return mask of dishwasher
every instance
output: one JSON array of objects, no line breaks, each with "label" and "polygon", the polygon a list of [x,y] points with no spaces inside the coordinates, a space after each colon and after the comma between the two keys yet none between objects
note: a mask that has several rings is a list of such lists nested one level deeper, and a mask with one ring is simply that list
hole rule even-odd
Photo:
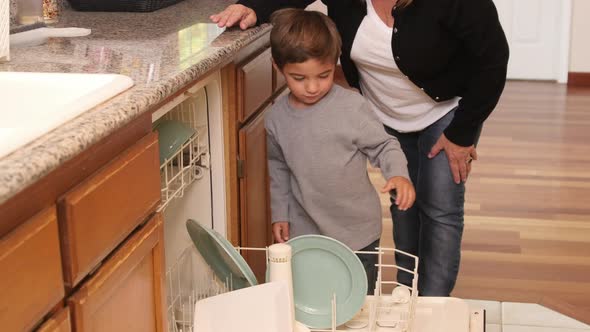
[{"label": "dishwasher", "polygon": [[161,159],[160,173],[161,181],[161,203],[157,211],[162,213],[164,224],[164,238],[166,302],[168,331],[190,331],[192,314],[189,310],[197,299],[229,291],[223,284],[216,281],[212,271],[196,251],[186,231],[185,223],[187,219],[194,219],[225,236],[226,225],[225,194],[225,172],[224,165],[221,81],[219,72],[215,72],[202,79],[183,93],[175,97],[151,115],[155,130],[162,121],[170,121],[190,129],[193,133],[188,140],[184,141],[172,154]]},{"label": "dishwasher", "polygon": [[[193,321],[196,302],[206,298],[232,291],[231,283],[220,281],[192,243],[184,223],[189,219],[197,220],[203,226],[214,230],[222,236],[226,237],[225,195],[221,92],[219,72],[210,75],[162,107],[151,116],[154,124],[164,120],[180,122],[195,132],[177,151],[162,162],[160,171],[162,200],[159,210],[163,215],[166,270],[166,301],[168,332],[199,332],[199,322]],[[368,332],[428,332],[432,331],[473,332],[485,332],[485,310],[470,310],[465,301],[457,298],[431,297],[418,296],[417,286],[418,278],[417,269],[405,271],[414,275],[411,287],[398,284],[393,277],[395,269],[402,269],[391,262],[395,252],[410,256],[418,267],[418,258],[391,248],[379,248],[375,253],[356,253],[378,255],[378,276],[374,294],[366,297],[364,305],[352,319],[340,326],[335,325],[335,314],[329,329],[310,329],[311,332],[361,331]],[[268,256],[268,248],[235,248],[239,252],[247,250],[266,251]],[[406,290],[408,296],[397,299],[395,290]],[[336,302],[332,299],[332,313],[337,311]]]}]

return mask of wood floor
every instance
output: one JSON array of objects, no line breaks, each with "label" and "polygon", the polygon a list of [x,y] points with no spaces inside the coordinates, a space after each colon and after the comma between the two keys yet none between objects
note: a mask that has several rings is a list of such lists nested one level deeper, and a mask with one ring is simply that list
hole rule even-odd
[{"label": "wood floor", "polygon": [[[486,123],[478,148],[479,160],[475,162],[467,186],[465,226],[460,274],[453,296],[464,298],[539,303],[590,324],[590,89],[571,89],[559,84],[514,81],[508,83],[498,107]],[[391,243],[391,221],[388,209],[388,198],[383,195],[384,243]],[[377,170],[371,170],[370,174],[377,187],[384,183]]]}]

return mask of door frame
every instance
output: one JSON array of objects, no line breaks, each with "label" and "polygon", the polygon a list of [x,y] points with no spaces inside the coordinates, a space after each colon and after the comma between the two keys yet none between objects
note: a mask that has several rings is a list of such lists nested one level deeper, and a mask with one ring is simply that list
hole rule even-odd
[{"label": "door frame", "polygon": [[572,0],[561,0],[561,9],[560,22],[561,30],[559,34],[560,40],[558,59],[557,80],[558,83],[567,83],[568,79],[570,56],[571,42],[572,10]]}]

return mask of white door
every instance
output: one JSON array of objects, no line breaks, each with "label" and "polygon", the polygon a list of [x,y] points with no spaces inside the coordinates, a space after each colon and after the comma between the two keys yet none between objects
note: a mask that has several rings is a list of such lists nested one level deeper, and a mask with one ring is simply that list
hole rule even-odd
[{"label": "white door", "polygon": [[567,60],[569,52],[569,25],[571,6],[568,1],[560,0],[494,0],[510,47],[510,57],[508,69],[508,79],[556,80],[561,81],[567,76]]}]

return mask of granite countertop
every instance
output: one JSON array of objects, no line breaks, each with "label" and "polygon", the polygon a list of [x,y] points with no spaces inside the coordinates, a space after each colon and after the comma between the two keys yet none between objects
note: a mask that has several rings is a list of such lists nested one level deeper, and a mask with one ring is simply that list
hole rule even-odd
[{"label": "granite countertop", "polygon": [[14,152],[0,159],[0,205],[65,162],[167,98],[179,89],[230,60],[238,51],[271,28],[265,25],[242,31],[238,29],[229,29],[223,32],[208,20],[209,15],[224,8],[236,0],[186,0],[175,5],[150,13],[94,13],[65,10],[61,16],[56,27],[79,27],[92,29],[92,34],[86,37],[72,38],[52,38],[45,45],[23,48],[11,48],[11,61],[0,65],[0,71],[55,72],[70,73],[115,73],[130,76],[136,83],[131,89],[100,105]]}]

